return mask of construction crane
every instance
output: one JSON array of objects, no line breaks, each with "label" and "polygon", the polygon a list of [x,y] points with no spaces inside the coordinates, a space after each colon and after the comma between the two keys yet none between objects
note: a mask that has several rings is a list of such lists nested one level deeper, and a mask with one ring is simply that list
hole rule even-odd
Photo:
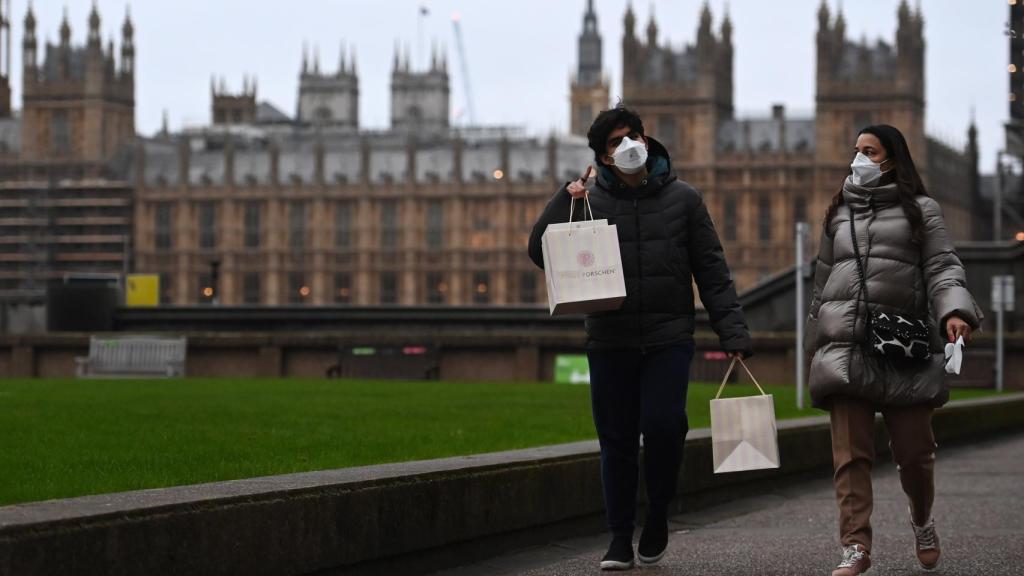
[{"label": "construction crane", "polygon": [[469,79],[467,61],[463,43],[460,22],[460,14],[456,11],[452,16],[452,20],[460,64],[461,73],[465,91],[466,105],[468,109],[470,125],[475,125],[476,121],[471,88],[471,84]]}]

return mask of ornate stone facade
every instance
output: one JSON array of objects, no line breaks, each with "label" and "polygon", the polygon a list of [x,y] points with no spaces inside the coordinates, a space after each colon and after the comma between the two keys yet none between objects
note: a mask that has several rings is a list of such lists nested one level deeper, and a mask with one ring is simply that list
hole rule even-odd
[{"label": "ornate stone facade", "polygon": [[[358,128],[358,79],[354,55],[343,56],[336,73],[322,72],[305,57],[299,79],[299,104],[294,119],[256,98],[256,80],[247,80],[241,93],[211,89],[211,126],[134,140],[134,35],[129,19],[123,26],[119,66],[112,45],[100,46],[98,13],[91,14],[87,46],[73,48],[67,21],[39,67],[33,13],[26,16],[24,37],[25,101],[21,116],[0,121],[0,290],[20,290],[71,271],[119,271],[127,237],[133,271],[161,274],[164,302],[280,305],[373,304],[539,304],[545,301],[543,276],[524,255],[530,227],[552,193],[594,159],[583,137],[594,115],[609,104],[595,10],[588,0],[579,40],[578,68],[570,86],[571,135],[536,140],[513,128],[452,128],[449,124],[449,82],[446,59],[437,53],[422,71],[397,49],[391,76],[391,128],[377,132]],[[924,19],[902,3],[895,44],[849,42],[841,13],[834,17],[823,4],[818,14],[816,108],[813,115],[791,116],[779,105],[759,117],[736,117],[733,107],[733,30],[727,15],[717,26],[707,6],[702,10],[695,43],[680,49],[668,46],[651,20],[642,39],[631,7],[624,16],[622,93],[626,104],[640,110],[649,133],[670,148],[678,174],[703,192],[741,290],[792,265],[795,221],[811,222],[813,251],[825,207],[845,176],[856,130],[869,123],[889,122],[904,130],[931,192],[941,201],[954,238],[969,239],[977,187],[977,143],[973,126],[965,152],[924,135]]]},{"label": "ornate stone facade", "polygon": [[[75,273],[121,273],[131,252],[132,214],[132,189],[127,178],[131,164],[130,152],[135,138],[134,111],[135,54],[132,21],[124,18],[119,60],[111,38],[104,48],[100,35],[100,15],[94,7],[89,16],[86,45],[75,47],[66,14],[61,24],[58,44],[46,43],[40,60],[35,17],[30,5],[24,20],[23,51],[23,105],[20,115],[0,120],[0,299],[40,299],[47,283]],[[10,93],[6,85],[0,94]]]},{"label": "ornate stone facade", "polygon": [[848,172],[857,131],[870,124],[887,123],[898,127],[908,139],[916,164],[931,194],[940,200],[954,238],[965,240],[972,237],[972,209],[978,198],[977,181],[976,129],[970,127],[968,149],[961,151],[925,135],[923,15],[910,9],[904,0],[899,7],[895,44],[848,41],[842,12],[834,16],[823,2],[818,12],[816,106],[813,116],[789,117],[781,105],[760,117],[739,118],[734,115],[732,24],[727,14],[716,29],[709,6],[703,7],[694,44],[675,50],[661,40],[655,19],[648,21],[644,40],[638,37],[634,11],[628,7],[623,20],[623,92],[625,104],[639,111],[648,133],[661,141],[671,151],[678,174],[701,190],[722,238],[739,289],[747,288],[794,263],[795,223],[811,223],[811,254],[816,247],[825,210]]}]

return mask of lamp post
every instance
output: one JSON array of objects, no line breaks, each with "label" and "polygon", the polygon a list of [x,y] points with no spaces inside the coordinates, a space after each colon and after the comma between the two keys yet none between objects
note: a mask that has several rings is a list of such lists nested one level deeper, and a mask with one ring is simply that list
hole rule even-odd
[{"label": "lamp post", "polygon": [[805,300],[804,291],[805,261],[804,250],[810,226],[805,222],[797,222],[796,227],[796,245],[795,280],[796,308],[795,314],[796,326],[796,348],[794,354],[796,361],[797,408],[802,410],[804,406],[804,340]]}]

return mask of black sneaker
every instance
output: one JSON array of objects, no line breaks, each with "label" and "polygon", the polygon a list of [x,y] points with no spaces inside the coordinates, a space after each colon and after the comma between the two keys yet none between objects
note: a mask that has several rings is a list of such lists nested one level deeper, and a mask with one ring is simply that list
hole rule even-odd
[{"label": "black sneaker", "polygon": [[627,570],[633,567],[634,563],[634,557],[631,537],[621,536],[614,536],[607,552],[601,561],[600,566],[601,570]]},{"label": "black sneaker", "polygon": [[650,564],[658,562],[664,555],[667,549],[668,531],[667,519],[663,517],[648,517],[645,523],[644,529],[640,539],[637,551],[638,557],[641,563]]}]

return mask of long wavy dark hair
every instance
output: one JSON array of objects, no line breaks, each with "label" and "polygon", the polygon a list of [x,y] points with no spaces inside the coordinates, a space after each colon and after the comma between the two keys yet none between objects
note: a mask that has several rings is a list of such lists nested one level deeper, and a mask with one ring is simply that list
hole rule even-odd
[{"label": "long wavy dark hair", "polygon": [[[912,159],[906,139],[898,129],[890,125],[880,124],[863,128],[858,134],[871,134],[878,138],[887,155],[888,160],[893,164],[891,170],[898,189],[900,202],[911,227],[913,243],[920,244],[923,234],[923,215],[915,196],[928,194]],[[823,225],[826,234],[829,234],[829,225],[843,203],[842,186],[839,191],[835,194],[824,218]],[[883,176],[887,176],[891,173],[887,171]]]}]

